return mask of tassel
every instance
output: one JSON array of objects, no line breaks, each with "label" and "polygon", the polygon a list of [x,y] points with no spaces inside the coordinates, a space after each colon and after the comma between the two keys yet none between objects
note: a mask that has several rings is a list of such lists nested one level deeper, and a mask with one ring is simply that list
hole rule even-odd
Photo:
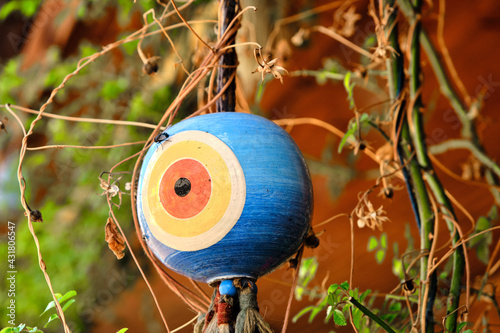
[{"label": "tassel", "polygon": [[227,295],[221,295],[217,307],[217,324],[219,333],[234,333],[233,309],[234,305],[234,300],[231,296]]},{"label": "tassel", "polygon": [[[201,333],[218,333],[217,326],[217,307],[219,300],[220,295],[217,286],[214,290],[211,300],[211,303],[208,310],[206,315],[204,315],[204,319],[202,327]],[[195,329],[194,333],[198,333],[197,329],[197,325],[195,325]],[[199,322],[201,315],[198,319]]]},{"label": "tassel", "polygon": [[235,327],[235,333],[273,333],[269,325],[264,320],[260,314],[257,301],[257,287],[254,282],[246,279],[241,279],[239,282],[235,281],[235,284],[239,285],[239,301],[240,311],[237,317]]},{"label": "tassel", "polygon": [[194,326],[193,333],[203,333],[203,329],[204,327],[206,314],[202,313],[199,313],[196,324]]}]

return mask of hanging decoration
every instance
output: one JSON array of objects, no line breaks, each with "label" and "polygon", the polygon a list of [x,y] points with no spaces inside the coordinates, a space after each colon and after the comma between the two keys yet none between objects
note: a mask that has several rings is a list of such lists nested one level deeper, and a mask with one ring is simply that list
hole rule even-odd
[{"label": "hanging decoration", "polygon": [[[258,311],[256,280],[260,277],[274,270],[298,252],[304,244],[319,245],[310,226],[312,210],[312,186],[306,163],[296,144],[286,131],[267,119],[251,114],[231,112],[236,110],[236,83],[234,79],[237,63],[237,56],[233,48],[228,48],[220,58],[217,79],[217,92],[229,84],[217,102],[216,108],[218,112],[195,117],[180,122],[157,135],[143,161],[137,192],[137,213],[143,240],[153,253],[165,266],[178,273],[198,281],[209,283],[214,289],[208,312],[200,314],[193,332],[200,333],[230,332],[243,333],[261,332],[266,333],[273,332]],[[227,43],[233,45],[239,22],[236,18],[240,9],[238,0],[221,0],[220,5],[220,34],[224,33],[233,23],[235,28]]]},{"label": "hanging decoration", "polygon": [[[298,251],[309,231],[312,208],[312,188],[307,166],[297,146],[287,132],[267,119],[251,114],[225,112],[199,116],[182,121],[161,134],[161,140],[155,140],[144,160],[138,184],[137,209],[143,239],[157,258],[169,268],[185,276],[217,286],[229,283],[237,289],[236,293],[217,289],[212,301],[217,303],[217,313],[221,319],[220,311],[228,307],[239,308],[241,321],[249,320],[258,314],[258,308],[248,294],[256,294],[255,280],[278,267]],[[227,297],[234,298],[233,294],[239,295],[240,301],[227,302]]]}]

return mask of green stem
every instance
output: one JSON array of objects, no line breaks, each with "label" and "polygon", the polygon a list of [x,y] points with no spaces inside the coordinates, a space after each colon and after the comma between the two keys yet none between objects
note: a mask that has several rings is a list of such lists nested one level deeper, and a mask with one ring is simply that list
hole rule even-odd
[{"label": "green stem", "polygon": [[[329,72],[325,70],[297,70],[289,73],[289,76],[293,77],[302,76],[311,76],[316,78],[320,82],[324,81],[328,79],[335,81],[344,81],[345,73],[337,73]],[[351,75],[351,80],[356,83],[356,85],[376,95],[383,95],[384,91],[376,84],[355,75]],[[383,72],[370,70],[367,75],[384,75],[387,73]]]},{"label": "green stem", "polygon": [[[425,142],[425,137],[422,113],[423,106],[420,93],[421,85],[420,75],[421,71],[420,50],[421,22],[419,18],[420,14],[421,4],[421,0],[413,0],[412,4],[416,18],[413,23],[414,25],[411,47],[410,68],[410,99],[412,102],[413,108],[411,112],[413,126],[411,129],[411,134],[416,151],[417,158],[420,165],[424,171],[427,181],[440,206],[446,208],[442,210],[449,230],[452,235],[452,244],[454,245],[460,240],[460,236],[455,227],[454,223],[457,219],[450,201],[446,194],[444,189],[434,170],[431,162],[428,156],[428,151]],[[452,257],[453,271],[447,305],[447,317],[445,323],[446,331],[455,332],[457,323],[458,309],[461,291],[461,280],[463,276],[465,263],[464,255],[462,247],[458,247]],[[426,323],[426,332],[433,331],[433,322],[428,319]],[[429,238],[429,234],[433,233],[433,228],[425,232],[423,227],[422,237]]]},{"label": "green stem", "polygon": [[384,138],[386,141],[392,144],[392,140],[391,139],[376,123],[371,120],[368,120],[368,124],[378,131]]},{"label": "green stem", "polygon": [[[427,188],[422,175],[423,170],[415,158],[414,153],[415,141],[424,142],[423,137],[412,141],[407,118],[404,113],[405,103],[401,107],[402,113],[400,117],[401,134],[398,144],[401,157],[401,164],[406,165],[410,180],[408,185],[411,199],[416,202],[416,213],[420,222],[421,253],[425,254],[429,252],[433,242],[428,236],[434,231],[434,213],[432,209]],[[421,290],[421,295],[427,294],[427,298],[421,298],[420,305],[420,315],[426,332],[434,332],[433,317],[433,305],[436,290],[435,286],[428,284],[427,278],[428,256],[423,254],[420,264]],[[410,77],[410,96],[413,103],[413,110],[420,110],[421,102],[419,94],[420,86],[420,44],[413,37],[411,46],[412,58],[409,65]],[[397,55],[387,60],[387,66],[391,97],[398,98],[404,78],[403,73],[403,58]],[[387,27],[394,27],[389,38],[392,47],[400,54],[397,23],[394,23],[395,15],[390,15]],[[417,22],[414,34],[418,35],[420,31],[420,26]],[[420,8],[420,0],[415,0],[415,7]],[[395,1],[387,0],[386,3],[392,6]],[[418,148],[415,153],[420,154]]]},{"label": "green stem", "polygon": [[338,81],[343,81],[346,74],[328,72],[323,70],[297,70],[289,73],[289,76],[312,76],[317,78],[318,79],[330,79]]},{"label": "green stem", "polygon": [[[432,209],[426,185],[422,175],[422,168],[415,157],[411,150],[414,144],[411,139],[410,131],[407,120],[403,118],[401,137],[399,144],[403,152],[404,159],[408,164],[418,206],[418,213],[420,217],[421,224],[420,233],[420,245],[421,253],[427,255],[422,255],[420,262],[421,295],[425,295],[427,287],[429,286],[427,279],[428,261],[428,254],[432,246],[432,239],[428,236],[434,232],[434,226],[435,216]],[[433,314],[432,310],[434,297],[436,290],[434,288],[430,288],[427,294],[428,296],[425,300],[422,296],[419,306],[421,319],[426,322],[425,328],[425,332],[434,332],[434,327],[431,323],[433,322]]]},{"label": "green stem", "polygon": [[[414,203],[415,213],[420,223],[421,252],[425,254],[429,252],[433,241],[427,236],[434,231],[434,213],[432,209],[429,197],[422,173],[422,169],[414,155],[414,143],[411,138],[407,117],[405,115],[405,104],[403,100],[401,107],[400,121],[398,123],[401,127],[401,133],[397,143],[400,151],[401,164],[406,166],[408,177],[408,185],[410,194],[410,198]],[[386,67],[388,71],[388,78],[391,97],[394,101],[399,97],[400,91],[403,85],[404,75],[403,59],[401,55],[398,38],[398,27],[395,21],[397,12],[393,12],[386,25],[387,29],[392,27],[392,31],[389,37],[391,45],[397,53],[387,60]],[[410,63],[410,75],[412,80],[410,83],[410,91],[413,96],[417,97],[420,86],[420,82],[419,78],[420,72],[419,44],[412,43],[412,53],[413,62]],[[433,314],[432,312],[435,288],[430,288],[426,299],[420,298],[420,314],[422,321],[433,322]],[[422,282],[427,281],[428,255],[423,255],[420,261],[420,276]],[[425,290],[429,287],[426,283],[421,283],[421,295],[425,295]],[[433,332],[433,325],[426,325],[426,332]],[[416,98],[414,108],[420,108],[420,99]],[[387,0],[384,5],[394,6],[394,0]],[[416,27],[418,32],[419,27]]]},{"label": "green stem", "polygon": [[390,333],[394,333],[396,332],[381,319],[372,312],[353,297],[349,297],[349,302],[353,304],[356,307],[364,314],[370,318],[382,327],[386,332]]},{"label": "green stem", "polygon": [[[399,45],[398,36],[398,25],[396,21],[397,16],[394,11],[389,17],[386,27],[386,33],[390,27],[394,27],[393,28],[389,36],[389,41],[395,52],[395,55],[390,57],[386,60],[387,75],[390,95],[392,104],[396,99],[400,92],[400,88],[402,85],[401,79],[405,79],[399,77],[400,73],[403,73],[403,61],[401,55],[401,50]],[[384,2],[384,6],[388,5],[394,8],[394,0],[387,0]]]},{"label": "green stem", "polygon": [[[427,33],[422,29],[420,33],[420,40],[439,83],[441,92],[449,101],[459,118],[462,124],[462,136],[472,142],[476,149],[484,153],[484,149],[482,146],[476,131],[474,117],[470,116],[468,111],[464,104],[461,100],[446,72],[442,61],[436,49],[433,45]],[[416,16],[409,0],[397,0],[399,7],[410,23],[416,21]],[[494,198],[500,205],[500,196],[497,190],[492,188],[491,191]],[[487,177],[489,185],[498,185],[498,180],[493,177]],[[499,168],[497,164],[493,162],[495,170]]]},{"label": "green stem", "polygon": [[[462,122],[464,124],[468,122],[468,112],[464,105],[460,100],[459,96],[448,77],[443,64],[427,33],[422,29],[420,29],[419,34],[420,40],[430,62],[440,86],[441,93],[449,100],[452,106]],[[414,24],[417,19],[417,15],[410,0],[398,0],[398,5],[401,10],[410,23],[410,24]],[[470,133],[463,133],[465,137],[470,137]]]}]

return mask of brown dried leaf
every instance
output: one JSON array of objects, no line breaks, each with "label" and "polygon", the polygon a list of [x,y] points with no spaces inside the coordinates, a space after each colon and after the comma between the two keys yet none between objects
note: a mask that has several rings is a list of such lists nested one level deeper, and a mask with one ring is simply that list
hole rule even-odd
[{"label": "brown dried leaf", "polygon": [[123,237],[118,230],[118,229],[112,218],[108,218],[105,228],[105,239],[109,247],[113,252],[118,259],[122,259],[124,256],[125,242]]}]

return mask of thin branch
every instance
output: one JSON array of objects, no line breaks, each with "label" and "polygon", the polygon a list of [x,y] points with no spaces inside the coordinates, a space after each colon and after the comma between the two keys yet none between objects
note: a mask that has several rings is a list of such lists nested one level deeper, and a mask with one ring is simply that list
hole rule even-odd
[{"label": "thin branch", "polygon": [[466,104],[470,106],[472,100],[460,78],[458,74],[451,58],[443,36],[444,29],[446,0],[439,0],[439,9],[437,31],[437,40],[444,59],[453,81],[463,96]]},{"label": "thin branch", "polygon": [[[60,115],[44,112],[43,117],[58,119],[62,120],[76,122],[96,123],[117,125],[132,126],[141,127],[154,129],[157,125],[140,122],[118,120],[102,119],[93,118],[75,117],[66,116]],[[28,113],[33,114],[38,114],[39,111],[31,109],[16,105],[9,104],[9,106],[17,110]],[[0,105],[0,107],[7,107],[7,105]]]},{"label": "thin branch", "polygon": [[204,41],[196,32],[191,26],[188,21],[184,19],[184,18],[181,14],[177,6],[176,5],[174,0],[171,0],[172,6],[174,7],[175,11],[179,17],[190,31],[195,35],[197,39],[201,41],[202,43],[203,44],[213,52],[215,52],[213,48]]},{"label": "thin branch", "polygon": [[28,147],[25,149],[32,151],[51,149],[75,148],[82,149],[108,149],[121,147],[135,145],[139,144],[143,144],[147,141],[138,141],[134,142],[131,142],[113,145],[99,146],[92,146],[70,145],[48,145],[36,147]]},{"label": "thin branch", "polygon": [[466,149],[472,152],[477,159],[483,164],[490,169],[500,178],[500,166],[481,149],[479,147],[469,140],[463,139],[451,139],[443,142],[429,147],[429,152],[433,154],[441,154],[451,149]]},{"label": "thin branch", "polygon": [[106,192],[106,197],[109,208],[109,211],[114,221],[123,237],[124,240],[137,267],[141,274],[152,296],[161,318],[168,333],[170,332],[167,322],[164,316],[153,289],[149,282],[136,257],[121,226],[116,217],[113,210],[113,206],[111,202],[110,194]]},{"label": "thin branch", "polygon": [[301,264],[304,247],[302,246],[299,250],[297,254],[297,266],[294,271],[296,271],[294,275],[290,292],[288,299],[284,322],[281,332],[282,333],[286,333],[287,328],[291,309],[291,304],[294,297],[293,297],[298,280],[299,273],[299,269]]},{"label": "thin branch", "polygon": [[364,55],[370,59],[374,56],[371,53],[365,50],[332,30],[327,28],[323,26],[316,26],[311,29],[313,31],[317,31],[326,35],[334,39],[343,44],[362,55]]}]

